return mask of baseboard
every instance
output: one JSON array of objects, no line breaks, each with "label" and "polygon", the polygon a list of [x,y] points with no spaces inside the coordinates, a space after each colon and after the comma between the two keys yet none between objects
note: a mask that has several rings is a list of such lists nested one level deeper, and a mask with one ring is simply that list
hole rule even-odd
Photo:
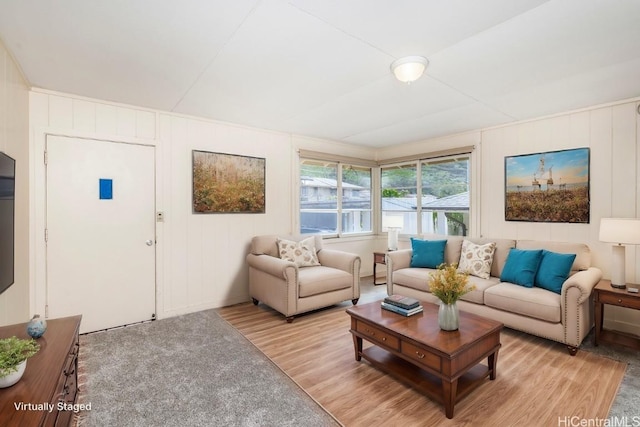
[{"label": "baseboard", "polygon": [[223,307],[229,306],[245,302],[250,301],[248,293],[240,295],[231,295],[222,300],[202,304],[179,308],[171,310],[166,310],[162,313],[158,313],[157,319],[161,319],[168,318],[191,313],[201,311]]},{"label": "baseboard", "polygon": [[640,328],[637,324],[633,324],[619,321],[615,320],[611,320],[605,319],[604,324],[604,328],[618,331],[636,335],[640,336]]}]

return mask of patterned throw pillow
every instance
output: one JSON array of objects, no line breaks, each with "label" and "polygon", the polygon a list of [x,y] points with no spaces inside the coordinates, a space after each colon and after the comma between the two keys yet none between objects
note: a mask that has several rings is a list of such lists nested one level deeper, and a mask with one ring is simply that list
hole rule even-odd
[{"label": "patterned throw pillow", "polygon": [[496,247],[496,243],[493,242],[481,245],[475,244],[467,240],[464,240],[462,246],[461,255],[458,267],[459,271],[485,279],[489,279],[494,254]]},{"label": "patterned throw pillow", "polygon": [[298,267],[312,266],[316,266],[320,265],[316,252],[315,239],[313,236],[297,242],[278,238],[277,241],[278,250],[280,258],[289,261],[294,262]]}]

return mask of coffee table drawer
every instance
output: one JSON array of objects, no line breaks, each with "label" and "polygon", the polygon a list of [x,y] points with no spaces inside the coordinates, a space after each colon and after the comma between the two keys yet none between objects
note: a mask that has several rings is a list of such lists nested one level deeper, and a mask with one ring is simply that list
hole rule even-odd
[{"label": "coffee table drawer", "polygon": [[391,335],[380,329],[360,321],[357,321],[356,326],[356,330],[364,335],[369,341],[397,350],[399,349],[399,340],[396,336]]},{"label": "coffee table drawer", "polygon": [[401,353],[406,356],[419,363],[426,366],[439,372],[441,371],[441,361],[438,356],[428,352],[423,349],[412,344],[407,342],[401,342]]}]

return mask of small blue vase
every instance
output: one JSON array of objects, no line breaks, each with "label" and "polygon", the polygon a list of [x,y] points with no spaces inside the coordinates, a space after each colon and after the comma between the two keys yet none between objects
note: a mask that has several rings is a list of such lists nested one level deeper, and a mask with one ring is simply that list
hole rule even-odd
[{"label": "small blue vase", "polygon": [[36,314],[32,318],[27,325],[27,333],[33,338],[40,338],[45,332],[47,327],[47,323],[44,318],[40,318],[40,315]]}]

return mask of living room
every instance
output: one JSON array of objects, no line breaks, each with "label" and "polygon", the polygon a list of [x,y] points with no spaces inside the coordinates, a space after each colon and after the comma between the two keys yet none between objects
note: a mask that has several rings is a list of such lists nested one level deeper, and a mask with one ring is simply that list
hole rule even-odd
[{"label": "living room", "polygon": [[[416,157],[446,150],[472,147],[470,159],[470,236],[583,242],[592,249],[592,264],[602,270],[604,278],[611,278],[611,244],[599,240],[599,219],[610,217],[637,218],[640,132],[640,87],[626,84],[638,74],[638,57],[626,58],[628,68],[596,64],[593,69],[573,70],[573,83],[560,77],[545,86],[532,83],[522,92],[499,86],[496,81],[505,77],[500,75],[490,82],[502,90],[500,105],[519,109],[522,119],[509,119],[489,127],[481,124],[483,109],[461,105],[455,119],[441,117],[443,121],[466,121],[465,129],[430,137],[411,139],[399,144],[356,143],[269,129],[267,116],[264,126],[242,125],[240,108],[234,109],[238,121],[186,114],[112,99],[109,92],[128,92],[131,88],[102,88],[103,97],[76,94],[72,89],[39,87],[24,76],[25,65],[16,60],[20,52],[11,52],[4,39],[0,51],[4,66],[0,71],[0,150],[16,159],[16,196],[15,283],[0,296],[0,326],[26,321],[35,313],[55,312],[47,303],[47,248],[44,234],[47,227],[46,168],[42,159],[50,135],[147,145],[155,149],[155,211],[164,213],[163,221],[155,223],[155,318],[161,319],[249,301],[246,255],[251,237],[263,234],[289,234],[299,230],[299,149],[377,162],[404,157]],[[504,157],[585,147],[590,149],[590,220],[580,224],[504,221]],[[266,158],[266,209],[264,214],[198,215],[192,213],[192,149]],[[324,240],[327,247],[357,253],[362,259],[361,277],[373,274],[373,252],[386,249],[386,235],[377,223],[371,233]],[[608,310],[606,321],[608,327],[640,335],[640,317],[634,310]],[[640,280],[640,253],[631,245],[626,248],[627,258],[626,280],[632,284]],[[544,110],[536,101],[546,97],[559,99],[560,110]],[[615,42],[637,43],[637,30],[625,29]],[[73,69],[57,72],[69,74],[69,80],[83,80]],[[402,90],[419,89],[424,80],[418,80]],[[585,93],[581,98],[569,91],[572,84]],[[383,72],[390,81],[394,79],[387,63]],[[406,236],[401,236],[401,245],[409,245]],[[429,66],[422,79],[429,78]]]}]

